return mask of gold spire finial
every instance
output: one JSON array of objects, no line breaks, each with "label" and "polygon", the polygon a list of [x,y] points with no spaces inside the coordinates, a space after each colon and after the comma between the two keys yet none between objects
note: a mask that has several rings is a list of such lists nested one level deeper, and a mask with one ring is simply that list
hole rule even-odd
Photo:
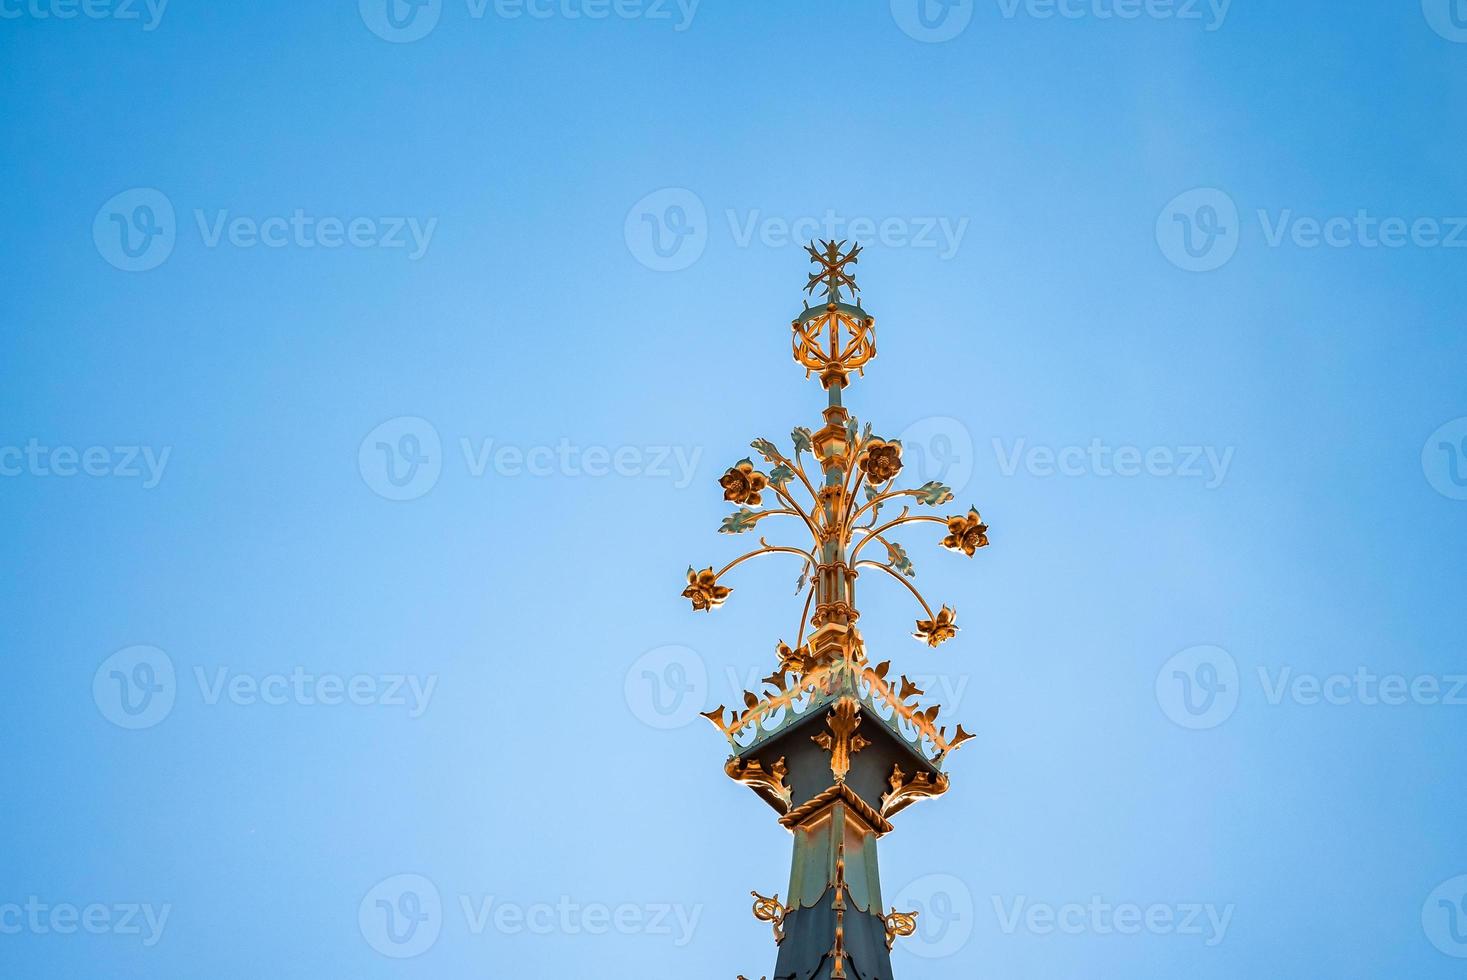
[{"label": "gold spire finial", "polygon": [[[813,241],[805,247],[819,271],[809,273],[806,292],[813,293],[817,285],[824,284],[825,302],[822,306],[808,307],[792,322],[794,359],[810,374],[818,372],[825,389],[845,388],[851,371],[864,373],[864,366],[876,355],[874,321],[860,305],[859,288],[849,267],[857,262],[862,246],[856,243],[849,251],[843,251],[847,242],[823,241],[818,249]],[[850,289],[852,302],[845,302],[842,288]]]},{"label": "gold spire finial", "polygon": [[856,264],[862,247],[859,243],[853,246],[849,252],[841,252],[847,241],[837,242],[830,240],[819,242],[825,251],[818,251],[814,242],[805,245],[812,261],[820,267],[818,272],[810,273],[805,292],[812,293],[817,285],[824,282],[827,299],[838,301],[840,297],[839,291],[842,286],[849,287],[853,294],[860,291],[854,280],[854,274],[847,270],[847,266]]}]

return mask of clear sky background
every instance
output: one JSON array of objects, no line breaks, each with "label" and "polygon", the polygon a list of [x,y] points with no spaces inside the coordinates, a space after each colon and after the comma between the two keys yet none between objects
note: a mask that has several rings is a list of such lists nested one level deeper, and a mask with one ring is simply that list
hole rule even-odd
[{"label": "clear sky background", "polygon": [[965,4],[537,1],[537,5],[171,2],[162,9],[2,0],[0,461],[5,560],[0,975],[29,978],[762,977],[774,966],[770,929],[751,918],[749,889],[787,894],[790,839],[756,797],[724,776],[722,738],[695,713],[734,699],[796,629],[795,566],[777,557],[738,569],[726,608],[695,616],[679,596],[686,566],[723,563],[748,542],[715,533],[725,509],[715,480],[757,438],[817,423],[822,394],[788,359],[807,264],[795,236],[863,238],[860,279],[882,352],[846,403],[907,449],[908,476],[945,479],[991,523],[992,546],[969,563],[910,533],[919,586],[958,609],[959,637],[934,653],[909,638],[916,610],[904,590],[866,584],[861,624],[872,655],[919,677],[978,738],[951,759],[948,796],[906,810],[881,846],[886,905],[923,910],[922,931],[895,954],[901,978],[1449,978],[1467,966],[1467,695],[1462,625],[1467,524],[1467,129],[1467,4],[1207,3],[969,0]]}]

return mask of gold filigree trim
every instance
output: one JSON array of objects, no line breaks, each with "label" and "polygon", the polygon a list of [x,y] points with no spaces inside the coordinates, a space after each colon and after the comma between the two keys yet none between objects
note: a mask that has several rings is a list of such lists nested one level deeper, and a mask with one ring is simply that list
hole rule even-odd
[{"label": "gold filigree trim", "polygon": [[908,698],[923,695],[923,691],[903,675],[899,691],[887,679],[891,661],[886,661],[874,667],[864,667],[860,676],[883,701],[899,716],[932,742],[939,760],[975,736],[963,730],[960,723],[950,737],[945,726],[939,727],[936,722],[941,710],[937,704],[923,708],[914,702],[908,703]]}]

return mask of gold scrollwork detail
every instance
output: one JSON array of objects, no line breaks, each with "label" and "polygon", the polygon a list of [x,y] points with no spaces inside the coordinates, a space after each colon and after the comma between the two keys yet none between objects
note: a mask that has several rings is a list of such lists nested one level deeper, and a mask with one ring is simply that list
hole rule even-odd
[{"label": "gold scrollwork detail", "polygon": [[881,797],[881,813],[883,817],[889,816],[910,805],[920,799],[931,798],[945,793],[949,787],[950,779],[946,773],[939,773],[934,780],[926,771],[921,771],[910,777],[901,769],[900,765],[895,765],[887,783],[892,789]]},{"label": "gold scrollwork detail", "polygon": [[911,937],[915,932],[918,912],[900,913],[893,907],[891,913],[882,917],[885,926],[887,950],[891,950],[897,937]]},{"label": "gold scrollwork detail", "polygon": [[788,772],[785,758],[781,757],[771,767],[769,771],[765,771],[760,760],[754,759],[744,761],[732,756],[726,763],[725,771],[730,778],[749,786],[772,803],[777,803],[779,813],[787,813],[792,805],[792,792],[785,780]]},{"label": "gold scrollwork detail", "polygon": [[772,898],[764,896],[756,891],[750,891],[755,900],[753,904],[753,913],[756,919],[762,922],[769,922],[772,927],[775,940],[777,945],[782,944],[785,937],[784,922],[791,910],[781,902],[777,893]]}]

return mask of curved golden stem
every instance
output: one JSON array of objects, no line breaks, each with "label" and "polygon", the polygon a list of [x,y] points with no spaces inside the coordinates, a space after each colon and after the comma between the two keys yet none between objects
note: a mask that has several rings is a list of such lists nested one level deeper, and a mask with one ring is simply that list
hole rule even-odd
[{"label": "curved golden stem", "polygon": [[803,608],[797,635],[796,649],[803,645],[803,636],[811,603],[814,597],[816,589],[815,583],[812,582]]},{"label": "curved golden stem", "polygon": [[760,537],[761,548],[736,558],[716,573],[714,577],[715,582],[733,568],[747,560],[761,555],[775,553],[790,553],[799,555],[811,565],[817,564],[813,555],[801,549],[785,546],[770,546],[765,539]]},{"label": "curved golden stem", "polygon": [[769,509],[755,512],[755,523],[769,516],[782,515],[805,516],[798,509],[792,508],[779,508],[777,509]]},{"label": "curved golden stem", "polygon": [[[879,494],[866,504],[857,509],[850,516],[847,523],[853,526],[856,519],[867,510],[879,506],[886,501],[908,495],[916,495],[917,491],[913,489],[907,489],[891,492],[883,492]],[[889,481],[887,486],[891,486]]]},{"label": "curved golden stem", "polygon": [[[857,438],[853,440],[848,452],[848,469],[842,482],[843,499],[852,499],[861,482],[861,471],[857,461],[859,454],[859,447],[865,442],[860,437],[858,432]],[[846,526],[842,521],[842,527]]]},{"label": "curved golden stem", "polygon": [[[853,526],[856,514],[865,510],[865,506],[857,508],[857,497],[854,490],[848,500],[846,511],[843,517],[842,528],[849,528]],[[872,502],[882,499],[894,481],[895,477],[887,480]],[[857,489],[860,485],[858,480]]]},{"label": "curved golden stem", "polygon": [[872,540],[879,538],[882,533],[890,529],[907,523],[926,522],[935,522],[947,527],[947,521],[942,518],[924,515],[906,516],[910,508],[904,508],[901,516],[872,530],[860,529],[866,531],[866,536],[853,549],[849,558],[853,562],[861,549]]},{"label": "curved golden stem", "polygon": [[871,566],[885,571],[904,585],[914,596],[922,606],[929,619],[936,619],[928,603],[907,579],[888,565],[869,560],[855,563],[852,567],[857,568],[861,566]]},{"label": "curved golden stem", "polygon": [[887,547],[889,552],[893,546],[893,543],[887,540],[886,536],[879,534],[875,534],[874,537],[881,543]]},{"label": "curved golden stem", "polygon": [[803,452],[796,448],[793,460],[795,471],[800,475],[805,478],[804,482],[807,487],[813,491],[813,487],[808,480],[808,473],[803,464]]},{"label": "curved golden stem", "polygon": [[[813,485],[810,481],[801,461],[801,453],[797,451],[794,460],[792,469],[800,478],[815,503],[819,502],[819,496]],[[783,460],[787,464],[791,461]]]},{"label": "curved golden stem", "polygon": [[810,514],[800,507],[790,494],[777,485],[771,485],[779,497],[789,505],[789,510],[781,509],[781,512],[788,512],[796,514],[802,518],[810,531],[817,547],[824,542],[820,528],[812,520]]}]

